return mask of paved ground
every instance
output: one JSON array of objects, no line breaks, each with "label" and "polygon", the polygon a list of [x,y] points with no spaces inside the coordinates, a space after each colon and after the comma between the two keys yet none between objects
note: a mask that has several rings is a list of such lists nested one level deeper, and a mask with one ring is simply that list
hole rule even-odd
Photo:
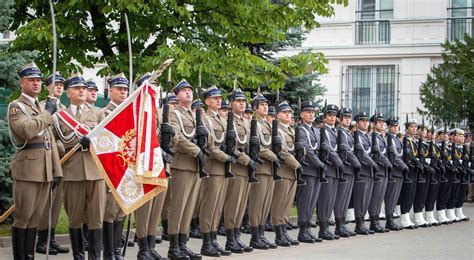
[{"label": "paved ground", "polygon": [[[365,259],[372,257],[379,259],[454,259],[458,260],[467,259],[474,259],[474,204],[466,204],[464,214],[470,217],[471,221],[435,227],[386,233],[367,236],[358,236],[351,238],[314,244],[304,244],[289,248],[282,248],[265,251],[257,250],[251,253],[241,254],[234,254],[228,258],[237,259],[272,259],[276,257],[280,259]],[[0,248],[0,259],[4,260],[11,259],[11,248]],[[191,239],[189,245],[195,252],[200,250],[201,240]],[[127,259],[136,259],[137,247],[127,248]],[[167,251],[168,243],[157,245],[157,251],[165,257]],[[52,256],[49,258],[55,260],[64,259],[71,259],[72,255],[63,255],[61,256]],[[249,241],[250,235],[243,234],[243,241]],[[296,239],[297,230],[293,230],[289,233]],[[225,241],[224,237],[218,237],[222,245]],[[274,233],[268,232],[268,237],[273,239]],[[42,255],[36,254],[36,259],[43,259]]]}]

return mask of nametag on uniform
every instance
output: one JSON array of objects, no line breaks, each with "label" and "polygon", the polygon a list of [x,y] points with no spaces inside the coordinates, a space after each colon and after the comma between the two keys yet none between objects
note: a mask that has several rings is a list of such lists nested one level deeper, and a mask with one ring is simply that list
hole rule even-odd
[{"label": "nametag on uniform", "polygon": [[426,158],[426,161],[429,165],[431,162],[431,158]]}]

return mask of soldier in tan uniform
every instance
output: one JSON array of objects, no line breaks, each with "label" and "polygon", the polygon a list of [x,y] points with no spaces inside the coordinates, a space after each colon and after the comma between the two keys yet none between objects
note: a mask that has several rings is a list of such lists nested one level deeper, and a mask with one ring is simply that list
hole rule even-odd
[{"label": "soldier in tan uniform", "polygon": [[[162,235],[161,239],[169,241],[168,234],[168,218],[170,199],[169,200],[170,194],[170,186],[168,186],[168,188],[165,193],[166,193],[165,198],[163,205],[163,207],[161,212],[161,216],[162,222],[161,220],[162,228]],[[169,107],[169,108],[170,113],[173,109],[176,109],[178,105],[178,101],[175,94],[173,93],[169,93],[167,99],[167,103]]]},{"label": "soldier in tan uniform", "polygon": [[278,159],[271,149],[271,124],[267,121],[268,109],[268,101],[261,93],[253,99],[253,108],[256,112],[256,118],[258,122],[257,134],[260,141],[260,151],[259,156],[263,162],[257,169],[255,173],[260,182],[250,185],[249,196],[249,213],[250,225],[254,230],[258,230],[258,233],[252,233],[252,237],[249,245],[257,249],[268,249],[270,245],[274,247],[276,246],[264,237],[265,223],[268,217],[273,196],[274,182],[272,175],[272,163]]},{"label": "soldier in tan uniform", "polygon": [[[113,195],[111,191],[107,188],[106,197],[106,204],[103,225],[103,259],[123,259],[121,252],[121,242],[123,226],[125,215]],[[103,110],[106,117],[114,110],[127,98],[128,94],[129,82],[123,73],[121,73],[108,80],[110,101],[107,106]],[[93,85],[88,83],[88,92],[93,89]]]},{"label": "soldier in tan uniform", "polygon": [[37,228],[42,212],[47,204],[49,191],[56,186],[62,174],[56,142],[50,128],[52,121],[52,116],[57,109],[54,99],[48,99],[43,110],[37,99],[41,89],[41,71],[33,62],[22,68],[19,72],[20,78],[19,82],[22,93],[19,98],[9,104],[7,118],[12,141],[17,150],[11,163],[10,171],[13,181],[13,199],[16,206],[12,228],[12,250],[14,259],[34,259],[35,242]]},{"label": "soldier in tan uniform", "polygon": [[[51,217],[51,229],[49,253],[51,255],[56,255],[59,253],[69,253],[69,248],[60,245],[55,239],[55,229],[63,203],[63,186],[62,182],[59,182],[53,194],[53,198],[51,216],[49,216],[49,207],[45,207],[38,226],[38,240],[36,244],[36,253],[46,254],[48,230],[49,217]],[[55,84],[52,84],[52,75],[48,76],[45,81],[49,93],[51,93],[57,100],[57,111],[61,111],[67,108],[64,105],[60,103],[60,98],[63,93],[64,87],[63,88],[64,79],[58,71],[55,76]],[[62,142],[57,142],[58,150],[60,157],[64,155],[64,148]],[[45,108],[46,100],[40,102],[41,107]]]},{"label": "soldier in tan uniform", "polygon": [[[174,259],[184,259],[188,258],[196,259],[200,259],[201,255],[192,252],[187,246],[188,235],[189,227],[198,195],[201,182],[199,178],[198,167],[198,160],[205,166],[205,155],[197,145],[193,143],[194,136],[198,134],[196,128],[195,114],[191,109],[193,97],[192,87],[185,79],[177,84],[173,90],[177,97],[179,103],[178,107],[170,112],[170,123],[176,133],[176,152],[172,159],[171,169],[170,190],[170,202],[175,202],[170,204],[169,208],[168,223],[168,234],[170,242],[168,257]],[[206,136],[208,133],[199,133]],[[207,131],[204,127],[202,131]]]},{"label": "soldier in tan uniform", "polygon": [[287,102],[281,102],[278,107],[279,131],[282,141],[282,146],[281,155],[283,160],[278,174],[284,179],[275,183],[273,198],[271,209],[272,222],[276,233],[275,242],[278,246],[283,246],[287,247],[291,245],[298,245],[299,242],[291,238],[286,231],[286,227],[289,221],[289,215],[295,198],[297,185],[296,180],[296,171],[300,166],[300,165],[291,152],[293,151],[294,147],[295,130],[289,126],[291,120],[292,110]]},{"label": "soldier in tan uniform", "polygon": [[214,146],[209,151],[210,155],[207,160],[206,164],[205,171],[209,173],[209,177],[201,181],[199,217],[203,243],[201,249],[201,254],[205,256],[227,256],[231,254],[228,250],[242,252],[240,247],[233,250],[226,247],[226,251],[217,243],[217,232],[224,203],[227,186],[227,178],[225,178],[225,163],[227,162],[231,164],[236,162],[234,157],[225,153],[221,148],[225,143],[227,124],[226,120],[219,115],[218,111],[221,106],[222,100],[222,96],[221,92],[216,86],[212,86],[204,92],[204,98],[208,109],[203,119],[205,125],[210,133],[211,137],[210,141],[214,142]]},{"label": "soldier in tan uniform", "polygon": [[[159,220],[161,216],[166,193],[166,191],[160,193],[135,211],[136,217],[136,235],[138,240],[139,248],[137,259],[161,259],[160,254],[155,250],[156,236],[157,229]],[[146,73],[135,82],[136,86],[141,86],[144,81],[150,79],[152,74]],[[162,110],[158,108],[157,111],[157,125],[161,127],[162,121]],[[165,153],[162,149],[163,157],[166,157]],[[169,164],[167,164],[167,171],[169,171]]]},{"label": "soldier in tan uniform", "polygon": [[70,100],[70,105],[64,112],[63,116],[74,123],[67,125],[65,121],[56,115],[54,119],[56,133],[64,144],[66,153],[70,151],[78,144],[81,146],[63,165],[64,197],[64,206],[69,219],[69,230],[73,255],[74,259],[85,259],[82,229],[82,225],[86,219],[89,229],[89,242],[88,253],[89,259],[100,259],[100,255],[102,242],[102,222],[104,217],[106,188],[104,180],[89,150],[90,140],[86,135],[76,130],[77,126],[81,126],[87,129],[93,129],[99,122],[105,118],[104,112],[100,109],[86,105],[87,87],[86,80],[77,74],[70,77],[66,82],[68,96]]},{"label": "soldier in tan uniform", "polygon": [[236,235],[235,239],[239,245],[245,251],[253,250],[241,242],[239,237],[242,221],[247,203],[249,187],[249,180],[248,175],[249,167],[253,172],[258,167],[258,163],[252,160],[246,153],[249,144],[250,130],[250,123],[242,117],[246,106],[246,99],[244,93],[239,89],[232,92],[229,99],[231,103],[231,108],[234,115],[234,125],[236,133],[236,148],[235,155],[237,158],[237,163],[232,166],[232,172],[236,177],[228,180],[228,184],[224,207],[224,222],[226,230],[233,229]]}]

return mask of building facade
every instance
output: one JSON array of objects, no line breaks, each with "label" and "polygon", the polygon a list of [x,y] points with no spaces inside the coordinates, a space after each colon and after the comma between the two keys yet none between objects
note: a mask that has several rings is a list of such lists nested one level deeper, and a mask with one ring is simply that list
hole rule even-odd
[{"label": "building facade", "polygon": [[349,6],[335,6],[335,15],[330,18],[317,18],[321,26],[311,31],[299,47],[285,51],[281,55],[292,55],[298,52],[310,50],[324,53],[328,60],[328,74],[321,76],[321,83],[327,87],[326,97],[328,102],[350,107],[356,112],[361,110],[372,113],[381,111],[387,116],[399,116],[404,123],[406,114],[421,120],[416,108],[424,109],[419,97],[419,88],[426,79],[432,67],[442,62],[441,56],[442,50],[441,43],[456,38],[462,39],[465,33],[473,35],[473,0],[349,0]]}]

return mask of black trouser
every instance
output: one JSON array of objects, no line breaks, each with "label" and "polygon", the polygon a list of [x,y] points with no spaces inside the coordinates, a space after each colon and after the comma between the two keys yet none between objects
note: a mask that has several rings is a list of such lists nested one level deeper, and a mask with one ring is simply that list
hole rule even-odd
[{"label": "black trouser", "polygon": [[302,222],[311,221],[314,211],[316,207],[320,191],[321,184],[319,177],[304,175],[301,177],[306,181],[306,185],[297,187],[296,200],[297,211],[298,217],[298,222]]},{"label": "black trouser", "polygon": [[439,184],[439,188],[437,196],[436,204],[436,208],[438,211],[441,210],[445,210],[447,207],[447,203],[451,192],[453,179],[454,177],[452,173],[448,172],[446,172],[446,174],[447,182],[441,183]]},{"label": "black trouser", "polygon": [[336,197],[339,181],[338,179],[327,176],[328,183],[322,183],[318,200],[317,205],[317,213],[318,221],[322,222],[328,221],[335,204]]},{"label": "black trouser", "polygon": [[408,174],[408,178],[410,178],[412,182],[408,183],[403,183],[401,192],[400,196],[401,214],[404,214],[409,213],[410,210],[413,205],[417,183],[417,175],[415,169],[414,169],[410,167],[409,173]]},{"label": "black trouser", "polygon": [[468,183],[461,183],[459,189],[458,195],[456,199],[455,206],[457,208],[461,208],[465,200],[468,193]]},{"label": "black trouser", "polygon": [[344,174],[344,176],[347,181],[348,182],[339,182],[339,184],[334,207],[334,214],[335,218],[344,218],[346,215],[352,193],[354,182],[354,175],[352,174]]},{"label": "black trouser", "polygon": [[364,182],[355,182],[354,185],[352,194],[354,211],[355,218],[363,218],[365,215],[368,209],[373,188],[373,178],[371,177],[359,176],[364,179]]},{"label": "black trouser", "polygon": [[416,189],[413,208],[414,206],[414,212],[417,213],[422,212],[424,207],[425,207],[425,203],[427,199],[428,192],[430,184],[430,179],[429,174],[426,174],[419,172],[420,175],[418,177],[420,178],[421,176],[424,177],[425,181],[424,183],[419,183],[419,181],[416,185]]},{"label": "black trouser", "polygon": [[[460,188],[460,182],[456,182],[458,183],[452,183],[451,188],[447,202],[446,208],[449,209],[454,209],[456,203]],[[453,175],[452,173],[451,175]]]},{"label": "black trouser", "polygon": [[402,186],[403,182],[403,177],[393,177],[394,181],[392,182],[388,182],[387,184],[387,188],[384,200],[385,204],[385,212],[386,216],[394,214],[396,203],[399,199]]}]

